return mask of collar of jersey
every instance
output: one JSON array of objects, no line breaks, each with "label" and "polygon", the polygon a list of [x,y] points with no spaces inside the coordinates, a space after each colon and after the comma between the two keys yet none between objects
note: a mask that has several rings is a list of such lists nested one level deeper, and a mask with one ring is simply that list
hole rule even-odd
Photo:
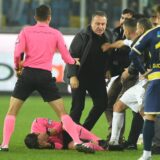
[{"label": "collar of jersey", "polygon": [[36,26],[50,26],[48,24],[44,23],[37,23]]}]

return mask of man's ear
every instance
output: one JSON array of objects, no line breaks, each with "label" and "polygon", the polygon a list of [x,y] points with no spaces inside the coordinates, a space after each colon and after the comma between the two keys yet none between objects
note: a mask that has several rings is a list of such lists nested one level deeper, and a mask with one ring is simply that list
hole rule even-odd
[{"label": "man's ear", "polygon": [[144,34],[145,30],[142,26],[142,30]]},{"label": "man's ear", "polygon": [[47,19],[50,23],[51,20],[51,15],[49,15]]}]

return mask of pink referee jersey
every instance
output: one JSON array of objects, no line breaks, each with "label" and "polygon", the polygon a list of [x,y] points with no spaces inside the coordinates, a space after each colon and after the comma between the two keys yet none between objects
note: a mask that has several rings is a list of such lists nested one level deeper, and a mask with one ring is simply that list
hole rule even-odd
[{"label": "pink referee jersey", "polygon": [[57,131],[57,135],[51,136],[49,136],[49,142],[53,142],[55,144],[55,148],[57,149],[61,149],[63,146],[62,128],[62,124],[59,122],[54,121],[46,118],[36,118],[33,122],[31,128],[31,133],[46,133],[47,129],[51,128],[56,130]]},{"label": "pink referee jersey", "polygon": [[20,60],[20,56],[24,51],[25,55],[25,60],[23,66],[26,67],[37,68],[51,71],[52,67],[52,61],[54,53],[58,50],[60,53],[65,63],[73,64],[76,62],[75,61],[71,56],[67,48],[66,47],[62,34],[57,30],[50,27],[49,26],[48,24],[44,23],[37,23],[36,25],[32,26],[28,26],[23,29],[22,30],[19,35],[17,39],[14,54],[14,59],[15,67],[17,68]]}]

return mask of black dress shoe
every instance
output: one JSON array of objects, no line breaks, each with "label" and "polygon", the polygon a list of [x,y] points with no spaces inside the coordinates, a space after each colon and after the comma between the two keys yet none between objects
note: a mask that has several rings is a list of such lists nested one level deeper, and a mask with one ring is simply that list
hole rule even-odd
[{"label": "black dress shoe", "polygon": [[113,145],[109,144],[107,149],[110,151],[123,151],[124,149],[123,145],[119,144],[117,145]]},{"label": "black dress shoe", "polygon": [[128,147],[127,145],[125,149],[130,150],[137,150],[137,145],[133,144],[128,144]]},{"label": "black dress shoe", "polygon": [[134,144],[127,141],[126,141],[123,143],[124,149],[129,150],[137,150],[137,144]]},{"label": "black dress shoe", "polygon": [[9,150],[9,148],[1,148],[0,146],[0,151],[8,152]]}]

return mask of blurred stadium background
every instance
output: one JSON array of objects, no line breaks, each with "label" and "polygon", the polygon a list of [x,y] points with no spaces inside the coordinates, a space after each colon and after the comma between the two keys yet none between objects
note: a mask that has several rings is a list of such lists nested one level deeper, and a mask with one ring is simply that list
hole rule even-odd
[{"label": "blurred stadium background", "polygon": [[0,0],[0,32],[4,33],[8,33],[12,32],[13,33],[18,32],[23,25],[32,24],[34,23],[33,14],[34,16],[34,8],[39,5],[44,3],[50,5],[53,10],[53,17],[51,25],[61,30],[65,34],[74,34],[78,30],[86,26],[90,20],[91,14],[96,10],[102,10],[106,12],[109,18],[109,27],[114,27],[117,25],[122,10],[126,8],[130,8],[136,12],[143,13],[148,16],[151,16],[152,12],[152,7],[160,2],[160,0]]}]

